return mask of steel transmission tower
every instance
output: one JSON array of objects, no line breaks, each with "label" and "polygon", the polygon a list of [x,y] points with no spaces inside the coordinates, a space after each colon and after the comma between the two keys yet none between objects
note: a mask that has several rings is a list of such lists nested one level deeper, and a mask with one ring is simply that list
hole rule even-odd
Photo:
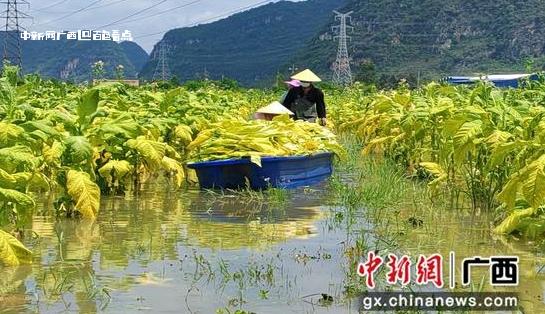
[{"label": "steel transmission tower", "polygon": [[164,81],[170,79],[171,75],[170,70],[168,64],[168,57],[171,47],[166,42],[161,42],[159,45],[159,49],[156,54],[156,58],[158,61],[153,76],[153,80],[159,79]]},{"label": "steel transmission tower", "polygon": [[29,18],[29,16],[19,10],[18,6],[22,4],[29,5],[28,1],[22,0],[9,0],[5,1],[1,1],[0,4],[6,4],[6,9],[1,17],[5,19],[4,36],[4,43],[3,60],[8,61],[13,65],[17,65],[22,71],[22,58],[21,35],[21,30],[25,30],[21,26],[19,20],[22,19]]},{"label": "steel transmission tower", "polygon": [[343,14],[336,11],[332,11],[336,14],[335,19],[340,21],[340,26],[333,26],[333,31],[338,33],[338,35],[334,36],[334,40],[338,39],[339,43],[337,55],[336,59],[332,66],[333,70],[333,82],[340,85],[345,86],[352,84],[352,75],[350,65],[350,59],[348,53],[347,44],[347,40],[351,38],[347,34],[347,29],[353,29],[352,26],[347,25],[347,20],[351,22],[351,18],[350,14],[354,13],[352,11]]}]

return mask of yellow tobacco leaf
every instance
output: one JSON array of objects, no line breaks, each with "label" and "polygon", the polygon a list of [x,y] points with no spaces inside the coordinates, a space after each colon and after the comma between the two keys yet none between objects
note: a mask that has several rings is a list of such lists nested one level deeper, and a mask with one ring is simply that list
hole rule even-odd
[{"label": "yellow tobacco leaf", "polygon": [[116,179],[121,179],[131,172],[133,168],[128,161],[124,160],[110,160],[98,170],[99,173],[110,185],[113,181],[113,177],[118,178]]},{"label": "yellow tobacco leaf", "polygon": [[175,181],[177,187],[181,187],[184,181],[185,177],[185,172],[181,163],[174,159],[165,156],[162,161],[162,165],[165,170],[169,172],[174,174]]},{"label": "yellow tobacco leaf", "polygon": [[98,212],[100,204],[100,189],[90,178],[89,174],[79,171],[73,170],[69,170],[67,177],[67,189],[68,193],[76,203],[75,208],[84,218],[90,219],[94,219]]},{"label": "yellow tobacco leaf", "polygon": [[5,266],[16,266],[22,264],[31,263],[32,259],[32,252],[25,247],[22,243],[10,234],[0,229],[0,262]]}]

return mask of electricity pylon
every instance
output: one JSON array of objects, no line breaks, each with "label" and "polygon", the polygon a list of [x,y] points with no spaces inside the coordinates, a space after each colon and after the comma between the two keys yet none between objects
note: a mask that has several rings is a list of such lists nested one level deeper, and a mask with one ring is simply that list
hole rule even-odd
[{"label": "electricity pylon", "polygon": [[153,75],[153,80],[159,79],[165,81],[171,78],[170,70],[168,64],[168,57],[171,47],[166,42],[161,42],[159,45],[158,51],[156,54],[157,63],[156,68]]},{"label": "electricity pylon", "polygon": [[339,39],[339,44],[336,59],[332,66],[333,70],[333,82],[339,85],[346,86],[352,84],[352,75],[350,65],[350,59],[348,53],[347,44],[347,40],[351,38],[350,36],[347,36],[347,29],[353,30],[352,26],[347,25],[347,20],[350,20],[351,24],[351,18],[350,14],[354,12],[352,11],[343,14],[336,11],[332,11],[336,14],[335,19],[340,21],[340,26],[333,26],[333,31],[338,33],[338,35],[334,36],[334,40]]},{"label": "electricity pylon", "polygon": [[22,51],[20,31],[25,29],[23,29],[20,24],[20,19],[30,18],[28,15],[20,11],[18,6],[22,4],[30,5],[26,0],[9,0],[5,1],[1,1],[0,4],[6,4],[6,9],[1,17],[5,19],[4,35],[3,60],[8,61],[13,65],[17,65],[22,73]]}]

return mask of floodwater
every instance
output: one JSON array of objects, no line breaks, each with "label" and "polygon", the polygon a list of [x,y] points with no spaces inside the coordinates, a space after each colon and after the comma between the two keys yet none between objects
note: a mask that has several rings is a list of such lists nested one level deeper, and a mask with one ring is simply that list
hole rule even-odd
[{"label": "floodwater", "polygon": [[339,243],[346,237],[341,230],[329,230],[326,216],[328,211],[321,199],[325,185],[311,189],[307,188],[290,192],[285,202],[259,199],[259,194],[241,195],[222,195],[192,190],[180,192],[167,191],[161,186],[150,189],[137,198],[103,197],[99,218],[93,223],[64,220],[58,221],[50,215],[36,216],[28,226],[29,235],[24,242],[35,254],[33,265],[2,269],[0,281],[0,307],[6,312],[108,312],[117,313],[125,311],[188,313],[215,313],[219,309],[234,311],[238,309],[259,313],[340,313],[356,313],[349,303],[326,307],[318,305],[321,294],[340,295],[342,291],[343,269],[341,263],[343,251]]},{"label": "floodwater", "polygon": [[[11,313],[37,312],[44,313],[74,312],[89,313],[101,312],[186,313],[234,313],[237,309],[258,313],[358,313],[357,300],[343,297],[348,282],[347,273],[353,273],[347,257],[348,248],[364,233],[372,234],[372,225],[360,217],[348,224],[333,213],[339,209],[328,206],[328,182],[312,188],[303,188],[273,197],[264,197],[256,193],[236,194],[232,193],[220,194],[194,190],[184,191],[170,191],[162,186],[150,186],[145,193],[133,198],[104,197],[98,220],[92,223],[56,219],[42,207],[43,215],[36,215],[26,228],[24,243],[35,253],[33,265],[0,269],[0,310]],[[545,279],[540,273],[540,255],[532,245],[492,237],[479,218],[455,217],[456,213],[440,213],[432,218],[422,216],[423,224],[413,228],[405,226],[395,251],[415,255],[439,252],[447,256],[449,251],[456,251],[458,257],[517,254],[521,259],[521,284],[518,288],[528,313],[545,313],[544,299]],[[372,242],[378,241],[371,236],[365,238]]]}]

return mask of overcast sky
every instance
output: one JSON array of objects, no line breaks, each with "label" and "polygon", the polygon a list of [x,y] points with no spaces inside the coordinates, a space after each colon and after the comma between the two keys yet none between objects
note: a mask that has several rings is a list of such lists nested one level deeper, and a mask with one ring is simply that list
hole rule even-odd
[{"label": "overcast sky", "polygon": [[34,31],[38,32],[89,29],[110,30],[130,30],[136,42],[149,52],[157,42],[161,39],[165,32],[171,29],[205,23],[226,17],[234,12],[246,8],[255,7],[279,0],[131,0],[28,0],[30,7],[26,5],[20,5],[20,10],[34,18],[25,20],[21,24],[29,31]]}]

